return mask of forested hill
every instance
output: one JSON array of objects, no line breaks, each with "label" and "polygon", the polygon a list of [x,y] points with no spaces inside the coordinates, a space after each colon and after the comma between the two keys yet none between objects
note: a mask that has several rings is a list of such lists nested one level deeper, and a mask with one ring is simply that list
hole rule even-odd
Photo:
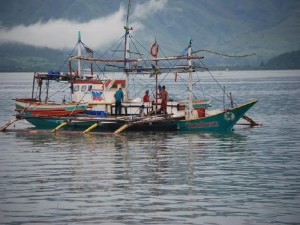
[{"label": "forested hill", "polygon": [[295,51],[282,54],[276,57],[272,58],[265,64],[262,63],[260,67],[260,69],[275,69],[273,70],[279,69],[283,70],[290,69],[300,69],[300,50],[296,51]]},{"label": "forested hill", "polygon": [[[221,57],[209,54],[204,55],[210,67],[234,68],[232,67],[250,68],[259,67],[259,65],[267,65],[268,60],[281,54],[294,51],[300,50],[300,23],[299,19],[300,9],[300,0],[225,0],[132,0],[131,13],[135,12],[136,6],[141,6],[140,10],[148,16],[135,19],[145,28],[134,34],[136,39],[145,46],[149,46],[155,36],[159,41],[160,46],[164,46],[165,52],[171,54],[186,47],[187,42],[192,36],[194,49],[204,49],[231,55],[242,55],[255,53],[255,56],[239,59],[225,59]],[[5,33],[16,27],[22,26],[27,27],[52,21],[59,20],[77,22],[88,22],[97,18],[107,18],[118,11],[122,5],[126,9],[128,0],[62,0],[58,1],[48,0],[1,0],[0,5],[0,39]],[[1,56],[7,63],[1,62],[0,71],[20,69],[26,69],[56,65],[58,67],[63,61],[57,62],[66,57],[65,53],[59,50],[40,48],[32,48],[27,45],[8,44],[7,40],[1,43]],[[150,11],[144,11],[150,5],[155,8],[159,3],[163,3],[163,9]],[[50,35],[70,36],[71,34],[62,32],[54,33]],[[9,67],[13,61],[17,67]],[[116,29],[123,29],[123,26],[117,27],[111,26]],[[97,35],[101,38],[101,29]],[[25,52],[31,55],[24,56]],[[101,52],[100,48],[95,51]],[[49,54],[44,54],[45,50]]]},{"label": "forested hill", "polygon": [[[41,71],[56,70],[60,70],[64,63],[68,55],[65,51],[58,50],[47,48],[40,48],[28,45],[24,45],[13,43],[10,44],[0,45],[0,72],[32,72]],[[63,68],[66,70],[66,67]]]},{"label": "forested hill", "polygon": [[[51,70],[64,71],[68,70],[67,66],[65,62],[70,52],[61,50],[57,50],[48,48],[40,48],[32,46],[26,45],[13,44],[0,45],[0,72],[25,72],[46,71]],[[270,60],[265,63],[262,62],[259,66],[246,66],[217,64],[213,64],[208,67],[211,69],[219,70],[226,69],[234,70],[237,69],[274,69],[300,69],[300,50],[296,51],[285,53],[270,59]]]}]

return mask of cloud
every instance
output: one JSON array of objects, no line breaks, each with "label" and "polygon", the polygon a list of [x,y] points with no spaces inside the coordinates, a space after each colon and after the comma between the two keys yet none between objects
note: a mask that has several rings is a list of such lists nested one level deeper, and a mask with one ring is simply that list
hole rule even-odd
[{"label": "cloud", "polygon": [[14,41],[37,46],[44,46],[52,48],[73,48],[77,41],[77,32],[81,31],[83,43],[91,43],[89,47],[101,47],[109,43],[115,36],[120,37],[123,31],[124,30],[116,28],[123,28],[123,20],[125,13],[124,7],[120,7],[120,10],[107,17],[95,19],[85,23],[79,23],[74,21],[70,21],[62,19],[54,20],[50,20],[45,23],[38,22],[38,23],[27,26],[20,25],[7,30],[1,31],[0,40],[3,41]]},{"label": "cloud", "polygon": [[[26,44],[57,49],[66,48],[73,48],[77,41],[77,34],[79,30],[81,33],[82,41],[91,48],[102,48],[110,45],[116,42],[124,33],[124,25],[127,11],[123,5],[121,5],[118,11],[106,17],[97,18],[84,23],[62,19],[54,20],[50,20],[45,23],[38,22],[34,24],[27,26],[22,25],[14,27],[10,29],[4,28],[0,28],[0,42],[20,42]],[[133,11],[133,15],[131,15],[132,20],[129,25],[134,27],[134,32],[143,29],[143,25],[139,21],[139,19],[144,19],[150,16],[150,12],[162,10],[166,4],[168,0],[152,0],[142,5],[138,4]]]},{"label": "cloud", "polygon": [[133,14],[135,18],[140,18],[144,19],[148,17],[150,15],[156,13],[156,12],[164,9],[165,5],[166,5],[168,0],[151,0],[144,4],[137,4],[136,6]]}]

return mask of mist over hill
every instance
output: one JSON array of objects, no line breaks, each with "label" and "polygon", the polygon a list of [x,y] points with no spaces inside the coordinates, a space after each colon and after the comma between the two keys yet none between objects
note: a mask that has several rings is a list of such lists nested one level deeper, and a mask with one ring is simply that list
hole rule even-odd
[{"label": "mist over hill", "polygon": [[[129,21],[132,26],[134,38],[148,47],[155,37],[168,54],[178,54],[187,46],[189,38],[193,38],[193,49],[205,49],[231,55],[242,55],[255,53],[255,56],[243,58],[227,58],[203,52],[207,66],[218,68],[254,68],[266,63],[272,58],[284,53],[300,50],[300,0],[254,0],[250,1],[244,0],[167,0],[147,0],[132,1]],[[43,67],[54,66],[59,67],[62,62],[58,62],[58,59],[63,59],[70,47],[55,46],[54,39],[60,37],[62,41],[64,37],[73,38],[68,40],[74,40],[72,44],[76,44],[77,27],[90,26],[90,30],[83,30],[83,36],[86,44],[91,45],[99,40],[97,51],[101,52],[107,47],[112,36],[122,35],[128,1],[112,0],[63,0],[59,1],[45,0],[5,0],[0,2],[0,41],[1,59],[19,64],[19,69],[24,68],[24,60],[28,70],[37,66]],[[9,65],[2,62],[0,66],[0,71],[9,70]],[[111,18],[116,18],[123,22],[109,24]],[[60,24],[66,24],[66,29],[59,30]],[[35,39],[38,33],[45,33],[45,35]],[[28,66],[31,60],[35,61],[32,66]],[[120,33],[113,33],[111,29],[120,31]],[[54,27],[52,31],[47,30],[50,26]],[[101,27],[105,22],[108,27]],[[61,56],[53,58],[52,54]],[[21,51],[30,54],[22,55]],[[35,56],[27,52],[35,52]],[[44,54],[46,46],[48,53]],[[91,35],[96,39],[90,40]],[[75,23],[81,25],[76,27]],[[17,45],[19,50],[15,51]]]}]

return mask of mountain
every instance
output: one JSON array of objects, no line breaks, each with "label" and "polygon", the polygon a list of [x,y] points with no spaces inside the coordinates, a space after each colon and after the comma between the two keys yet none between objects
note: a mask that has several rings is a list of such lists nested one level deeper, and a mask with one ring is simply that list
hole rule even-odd
[{"label": "mountain", "polygon": [[64,63],[68,56],[66,52],[59,50],[52,49],[48,48],[40,48],[28,45],[19,44],[13,43],[14,44],[8,43],[10,44],[0,45],[0,72],[27,72],[46,71],[51,69],[60,70],[62,68],[66,70]]},{"label": "mountain", "polygon": [[294,69],[300,69],[300,50],[296,51],[288,52],[272,58],[265,64],[261,64],[260,67],[260,69],[277,69],[281,70]]},{"label": "mountain", "polygon": [[[168,0],[160,0],[166,2],[164,9],[150,12],[148,17],[140,18],[139,21],[144,27],[143,31],[134,33],[136,39],[147,46],[156,38],[167,53],[177,54],[186,47],[188,40],[192,37],[194,49],[203,49],[231,55],[242,55],[255,53],[255,56],[243,58],[228,58],[217,56],[210,53],[202,52],[206,59],[207,66],[223,68],[230,67],[256,67],[267,62],[271,58],[287,52],[295,51],[300,49],[300,21],[299,17],[300,11],[300,1],[296,0],[225,0]],[[86,22],[99,17],[105,17],[119,10],[121,4],[126,7],[128,0],[63,0],[59,1],[45,0],[29,0],[23,1],[13,0],[0,1],[0,36],[1,34],[1,27],[7,29],[20,25],[27,26],[39,22],[45,22],[51,19],[64,19],[72,21]],[[155,0],[149,1],[145,0],[133,1],[132,6],[133,10],[137,4],[143,5],[150,2],[158,5],[159,1]],[[2,57],[12,57],[2,52]],[[4,71],[1,64],[0,70]],[[41,52],[45,51],[42,47]],[[50,62],[55,64],[54,60]]]},{"label": "mountain", "polygon": [[0,3],[0,19],[2,26],[11,27],[21,25],[28,25],[33,24],[37,22],[45,22],[51,19],[58,19],[62,18],[71,20],[76,21],[84,22],[101,16],[105,16],[113,12],[118,10],[120,6],[120,0],[62,0],[58,1],[48,0],[28,0],[24,1],[16,0],[2,0]]}]

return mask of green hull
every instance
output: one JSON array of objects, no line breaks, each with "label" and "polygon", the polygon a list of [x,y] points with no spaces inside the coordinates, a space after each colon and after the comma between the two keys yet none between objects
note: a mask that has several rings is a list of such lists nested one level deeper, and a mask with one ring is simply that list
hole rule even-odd
[{"label": "green hull", "polygon": [[[124,121],[110,122],[103,122],[95,120],[93,121],[71,121],[66,125],[60,128],[60,130],[83,131],[87,129],[96,123],[100,124],[91,131],[95,132],[114,132],[122,126],[128,123]],[[135,124],[129,127],[126,131],[176,131],[178,126],[177,125],[178,120],[168,120],[170,121],[148,122],[150,123]],[[57,128],[61,124],[65,122],[65,120],[55,119],[33,118],[28,118],[25,119],[33,125],[38,129],[42,129],[51,130]]]},{"label": "green hull", "polygon": [[[223,112],[216,115],[195,119],[188,120],[166,119],[157,121],[145,122],[146,121],[131,124],[127,122],[118,120],[116,121],[107,121],[97,118],[87,121],[81,121],[78,119],[73,119],[69,120],[68,124],[59,129],[66,130],[83,131],[87,129],[96,123],[99,125],[91,131],[96,132],[106,132],[108,131],[113,132],[122,126],[126,124],[130,124],[130,125],[126,131],[194,131],[223,132],[230,131],[237,122],[257,101],[252,101],[236,107]],[[31,117],[24,117],[28,122],[34,125],[38,129],[53,129],[57,127],[66,121],[66,118],[53,118]]]},{"label": "green hull", "polygon": [[256,100],[255,100],[236,107],[215,115],[201,118],[197,119],[187,120],[182,120],[178,121],[178,124],[179,130],[184,131],[203,131],[222,132],[231,131],[233,127],[242,116],[258,101]]}]

